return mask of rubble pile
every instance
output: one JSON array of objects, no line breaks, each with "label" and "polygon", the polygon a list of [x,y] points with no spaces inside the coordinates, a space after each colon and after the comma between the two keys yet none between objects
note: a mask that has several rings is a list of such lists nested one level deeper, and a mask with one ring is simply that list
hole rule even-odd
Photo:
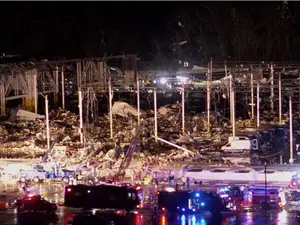
[{"label": "rubble pile", "polygon": [[[226,144],[231,133],[230,123],[221,119],[219,116],[212,114],[210,118],[211,131],[209,136],[207,132],[207,118],[205,113],[196,114],[192,116],[188,115],[185,116],[185,133],[183,136],[182,127],[182,109],[181,104],[165,105],[158,109],[158,137],[178,146],[176,147],[160,141],[157,144],[153,136],[154,132],[154,115],[153,111],[143,112],[141,116],[142,120],[142,127],[140,133],[140,141],[141,151],[134,156],[137,161],[145,161],[162,167],[174,162],[178,162],[190,160],[204,163],[209,162],[224,162],[220,156],[222,152],[221,147]],[[110,138],[109,116],[99,117],[97,121],[92,124],[86,126],[84,130],[85,142],[84,146],[80,144],[79,123],[79,116],[71,112],[60,109],[49,113],[50,125],[51,143],[54,143],[51,158],[69,167],[96,163],[96,167],[98,171],[109,170],[110,174],[121,162],[121,156],[130,144],[137,131],[137,111],[129,105],[121,102],[115,102],[119,105],[113,107],[113,124],[114,140]],[[1,141],[0,153],[1,157],[10,158],[26,157],[33,158],[42,156],[47,152],[46,129],[45,121],[39,117],[35,117],[33,121],[11,122],[6,121],[0,124],[0,143]],[[237,128],[250,127],[254,121],[237,119]],[[121,153],[117,150],[121,148]]]}]

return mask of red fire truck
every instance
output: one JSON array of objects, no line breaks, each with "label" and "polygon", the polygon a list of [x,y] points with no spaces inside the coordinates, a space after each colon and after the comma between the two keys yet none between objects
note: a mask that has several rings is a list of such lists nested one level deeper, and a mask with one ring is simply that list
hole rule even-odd
[{"label": "red fire truck", "polygon": [[264,186],[251,186],[249,187],[236,187],[224,189],[223,192],[219,192],[220,196],[223,198],[227,205],[227,208],[230,208],[231,210],[238,211],[246,210],[247,211],[257,209],[263,207],[281,209],[281,201],[279,195],[279,191],[280,187],[274,186],[267,186],[267,188]]},{"label": "red fire truck", "polygon": [[294,189],[295,190],[300,189],[297,187],[300,187],[300,173],[295,174],[297,175],[292,176],[292,178],[290,182],[290,186],[289,184],[290,189]]},{"label": "red fire truck", "polygon": [[223,200],[227,208],[233,211],[241,211],[243,206],[244,198],[244,187],[225,187],[218,189],[218,191],[217,192]]},{"label": "red fire truck", "polygon": [[280,209],[281,207],[281,201],[279,195],[279,193],[280,187],[274,186],[267,186],[267,188],[264,187],[266,186],[253,186],[249,188],[247,188],[244,192],[244,203],[243,207],[245,210],[249,210],[262,207],[265,208],[271,208]]}]

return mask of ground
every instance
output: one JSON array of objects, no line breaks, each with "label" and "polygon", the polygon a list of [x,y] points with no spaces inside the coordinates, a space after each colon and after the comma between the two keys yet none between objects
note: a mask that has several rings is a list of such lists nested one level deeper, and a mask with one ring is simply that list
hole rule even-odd
[{"label": "ground", "polygon": [[[283,211],[280,212],[276,211],[271,211],[267,212],[267,216],[265,216],[265,212],[254,212],[241,213],[234,215],[224,215],[222,221],[214,221],[209,214],[205,213],[193,215],[160,215],[158,219],[153,218],[149,211],[145,210],[139,212],[136,214],[132,213],[129,217],[130,224],[135,225],[149,225],[153,224],[166,225],[210,225],[214,224],[231,225],[282,225],[294,225],[298,224],[294,218],[294,214]],[[36,185],[31,188],[32,192],[43,194],[49,201],[60,203],[63,201],[63,189],[61,184],[57,184],[50,186],[47,184],[42,184],[40,185]],[[18,217],[17,213],[15,209],[10,208],[10,209],[0,211],[0,224],[3,225],[23,225],[19,222],[24,220],[24,215]],[[63,225],[67,222],[69,216],[79,210],[60,206],[57,213],[57,218],[55,221],[43,221],[48,225],[52,224]],[[9,194],[6,198],[7,200],[12,201],[16,195]],[[40,219],[44,220],[44,216],[35,215],[35,221]],[[127,225],[123,223],[120,225]],[[3,195],[0,200],[3,199]]]}]

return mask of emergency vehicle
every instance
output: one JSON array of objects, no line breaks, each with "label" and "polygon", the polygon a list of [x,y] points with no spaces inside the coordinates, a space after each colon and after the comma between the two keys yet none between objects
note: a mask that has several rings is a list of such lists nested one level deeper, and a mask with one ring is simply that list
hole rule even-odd
[{"label": "emergency vehicle", "polygon": [[229,209],[237,211],[247,210],[251,210],[263,207],[281,209],[281,201],[279,191],[280,193],[280,187],[274,186],[267,186],[267,188],[264,186],[251,186],[249,187],[233,187],[225,188],[219,191],[220,196],[224,199],[226,204]]},{"label": "emergency vehicle", "polygon": [[124,209],[127,211],[137,208],[140,203],[138,196],[137,190],[133,188],[124,187],[115,185],[101,185],[97,186],[75,185],[71,185],[66,187],[65,188],[64,201],[64,205],[69,207],[80,208],[110,209]]},{"label": "emergency vehicle", "polygon": [[158,192],[158,199],[157,201],[158,205],[158,209],[160,213],[192,213],[204,211],[208,211],[214,214],[219,214],[223,211],[225,211],[225,206],[219,196],[210,192],[198,191],[175,191],[175,189],[171,190],[169,187],[168,190]]},{"label": "emergency vehicle", "polygon": [[281,205],[286,211],[291,212],[292,212],[300,210],[300,190],[295,190],[287,188],[285,189],[281,189],[279,193],[279,196],[281,200]]},{"label": "emergency vehicle", "polygon": [[228,209],[235,211],[241,211],[244,203],[244,187],[224,187],[218,189],[217,192],[224,201],[224,203]]},{"label": "emergency vehicle", "polygon": [[292,179],[291,179],[289,187],[292,189],[296,190],[296,188],[297,190],[299,186],[300,188],[300,173],[295,174],[297,175],[292,176]]}]

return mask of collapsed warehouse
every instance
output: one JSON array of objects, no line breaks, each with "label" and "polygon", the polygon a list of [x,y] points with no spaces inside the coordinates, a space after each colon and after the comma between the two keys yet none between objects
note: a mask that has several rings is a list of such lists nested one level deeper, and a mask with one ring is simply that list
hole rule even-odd
[{"label": "collapsed warehouse", "polygon": [[[49,111],[51,150],[47,144],[46,124],[43,115],[37,115],[37,100],[33,103],[32,96],[36,97],[37,93],[51,93],[51,87],[57,102],[57,94],[61,89],[62,95],[62,108],[66,105],[64,93],[66,87],[64,73],[68,67],[64,65],[61,70],[61,83],[58,78],[58,66],[48,66],[53,69],[53,73],[47,72],[44,65],[36,70],[37,74],[42,80],[37,82],[38,90],[29,92],[31,102],[25,101],[30,111],[36,111],[30,121],[14,122],[1,122],[1,156],[7,158],[32,158],[41,157],[46,154],[50,154],[50,158],[67,167],[88,163],[96,163],[99,168],[113,169],[122,162],[122,155],[132,143],[132,139],[137,135],[137,126],[141,124],[139,135],[140,139],[134,157],[140,162],[150,161],[155,164],[167,165],[191,161],[214,164],[247,164],[252,163],[255,157],[256,163],[266,159],[274,163],[278,163],[279,155],[285,162],[289,156],[289,143],[287,133],[288,129],[282,125],[289,121],[286,104],[288,98],[286,94],[293,90],[293,100],[297,98],[299,93],[298,65],[281,65],[258,63],[243,65],[235,63],[223,66],[216,64],[214,69],[210,63],[209,68],[198,67],[192,71],[160,72],[151,73],[147,71],[135,73],[131,70],[125,72],[125,77],[121,76],[121,71],[115,68],[107,70],[103,63],[92,61],[74,62],[77,69],[77,79],[74,83],[83,93],[82,102],[82,111],[79,116],[64,109]],[[168,92],[180,92],[183,99],[184,104],[180,103],[157,107],[157,101],[152,110],[145,110],[120,101],[112,102],[112,98],[116,98],[113,94],[119,91],[135,93],[140,92],[146,92],[152,96]],[[184,111],[186,106],[184,93],[190,93],[193,97],[197,92],[202,94],[201,98],[207,103],[206,112],[199,113]],[[228,148],[228,142],[238,137],[247,137],[245,142],[250,143],[253,136],[260,141],[259,150],[253,154],[252,144],[232,149]],[[108,115],[98,116],[97,93],[108,96]],[[275,125],[280,124],[280,129],[285,130],[281,137],[285,140],[280,150],[276,150],[274,159],[274,149],[276,137],[276,127],[264,127],[264,125]],[[189,77],[183,81],[182,77],[189,73],[205,73],[206,80],[196,79]],[[248,111],[248,116],[235,115],[231,112],[239,112],[237,104],[243,104]],[[297,114],[293,114],[293,134],[297,133],[299,120]],[[226,101],[224,108],[230,109],[230,120],[226,110],[221,110],[218,102],[220,98]],[[170,75],[177,77],[178,82],[168,83]],[[3,88],[15,90],[15,85],[4,85]],[[115,71],[116,77],[109,79],[109,71]],[[6,80],[10,84],[18,76],[13,76]],[[148,101],[153,105],[155,97]],[[292,146],[296,145],[296,134]],[[12,99],[12,96],[7,96],[6,100]],[[164,77],[163,82],[156,82]],[[120,82],[120,76],[125,82]],[[44,82],[47,76],[49,82]],[[265,139],[261,136],[270,136]]]}]

